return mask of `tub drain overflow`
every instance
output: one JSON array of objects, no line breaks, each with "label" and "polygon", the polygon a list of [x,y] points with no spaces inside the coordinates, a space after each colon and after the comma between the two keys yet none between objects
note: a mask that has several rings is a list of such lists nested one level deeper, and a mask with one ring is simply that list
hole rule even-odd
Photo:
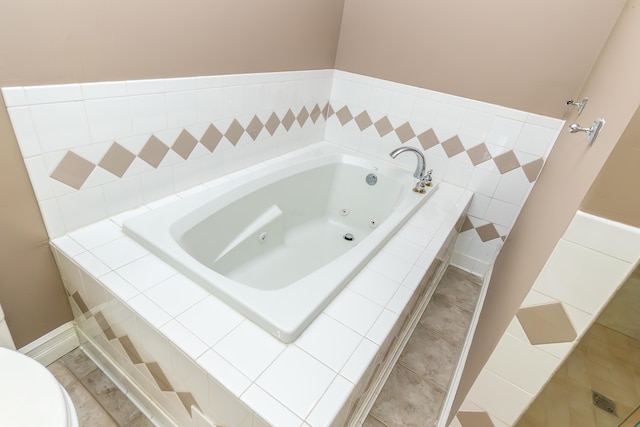
[{"label": "tub drain overflow", "polygon": [[342,237],[346,240],[349,241],[353,241],[354,238],[353,234],[349,233],[347,233]]}]

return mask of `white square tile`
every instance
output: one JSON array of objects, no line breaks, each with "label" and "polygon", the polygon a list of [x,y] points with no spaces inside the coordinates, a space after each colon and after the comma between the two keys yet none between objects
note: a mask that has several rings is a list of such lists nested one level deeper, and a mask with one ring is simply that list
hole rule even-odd
[{"label": "white square tile", "polygon": [[[160,306],[172,316],[175,317],[186,310],[207,297],[209,293],[189,279],[181,274],[175,274],[150,288],[145,291],[145,295]],[[147,257],[137,261],[140,262]]]},{"label": "white square tile", "polygon": [[354,292],[346,287],[332,302],[323,312],[349,327],[363,336],[366,334],[380,314],[383,308],[379,305]]},{"label": "white square tile", "polygon": [[413,291],[405,286],[400,286],[392,298],[387,305],[386,308],[391,311],[399,315],[402,313],[406,305],[413,295]]},{"label": "white square tile", "polygon": [[140,178],[137,176],[126,177],[107,183],[103,185],[103,192],[108,213],[111,215],[127,211],[143,204],[142,188]]},{"label": "white square tile", "polygon": [[131,97],[129,99],[133,121],[133,135],[152,133],[167,129],[168,120],[165,101],[165,97],[160,94],[155,95],[144,95]]},{"label": "white square tile", "polygon": [[56,249],[58,249],[62,252],[67,256],[74,257],[80,254],[86,250],[75,241],[66,235],[57,238],[51,241],[52,246]]},{"label": "white square tile", "polygon": [[64,235],[66,231],[57,200],[58,199],[50,199],[48,200],[39,201],[38,204],[49,238],[55,238]]},{"label": "white square tile", "polygon": [[572,243],[565,240],[560,240],[533,286],[535,290],[593,315],[597,313],[630,272],[631,267],[629,263]]},{"label": "white square tile", "polygon": [[7,109],[14,132],[16,136],[21,153],[24,158],[35,156],[42,154],[42,149],[38,140],[38,136],[32,116],[30,108],[25,106],[26,107],[13,107]]},{"label": "white square tile", "polygon": [[112,216],[110,219],[114,222],[120,226],[122,226],[127,219],[135,217],[141,214],[149,211],[150,209],[145,206],[140,207],[123,212],[117,215]]},{"label": "white square tile", "polygon": [[240,324],[245,318],[213,296],[209,296],[177,317],[178,321],[206,344],[212,346],[228,333]]},{"label": "white square tile", "polygon": [[[460,162],[456,161],[451,161],[449,164],[442,180],[451,184],[458,186],[462,188],[467,188],[471,180],[472,175],[474,171],[474,167],[470,164],[464,164]],[[465,156],[467,155],[461,153],[460,156]],[[460,160],[464,158],[462,157]]]},{"label": "white square tile", "polygon": [[355,350],[360,342],[362,337],[351,329],[330,317],[324,314],[320,314],[295,342],[296,345],[335,371],[339,372]]},{"label": "white square tile", "polygon": [[520,211],[521,207],[495,199],[491,199],[486,211],[483,219],[490,222],[510,228],[514,223]]},{"label": "white square tile", "polygon": [[[154,255],[150,254],[143,256],[128,263],[117,269],[117,273],[133,286],[140,292],[146,292],[155,285],[177,274],[177,271],[161,260]],[[164,295],[164,288],[155,292],[151,292],[147,296],[155,302],[165,303],[170,297]]]},{"label": "white square tile", "polygon": [[526,199],[533,184],[530,183],[522,169],[518,168],[502,175],[494,193],[493,198],[518,206],[523,206]]},{"label": "white square tile", "polygon": [[31,106],[31,111],[34,124],[37,133],[40,146],[45,153],[54,151],[70,149],[85,145],[90,141],[90,134],[83,102],[69,102],[65,103],[45,104]]},{"label": "white square tile", "polygon": [[557,133],[556,130],[527,123],[524,126],[517,140],[514,148],[521,151],[541,157],[545,156],[549,149],[555,141]]},{"label": "white square tile", "polygon": [[491,127],[487,136],[486,141],[488,143],[507,148],[513,148],[524,125],[522,121],[513,120],[501,117],[496,117],[492,123]]},{"label": "white square tile", "polygon": [[354,385],[342,377],[337,376],[327,390],[311,413],[307,418],[308,425],[317,426],[331,426],[336,420],[339,424],[340,420],[336,419],[344,405],[349,404],[349,397],[354,388]]},{"label": "white square tile", "polygon": [[381,274],[398,283],[402,282],[413,266],[413,263],[407,261],[402,258],[392,254],[384,252],[379,252],[369,263],[366,267]]},{"label": "white square tile", "polygon": [[256,384],[285,405],[297,415],[304,420],[320,399],[336,376],[335,372],[295,346],[289,346],[267,369],[257,380]]},{"label": "white square tile", "polygon": [[122,237],[94,248],[93,248],[91,252],[109,267],[115,270],[127,264],[148,254],[148,251],[128,237]]},{"label": "white square tile", "polygon": [[381,346],[393,328],[396,323],[398,319],[398,315],[394,313],[389,310],[384,310],[380,315],[376,321],[367,334],[366,337],[375,343]]},{"label": "white square tile", "polygon": [[422,280],[423,277],[435,257],[435,253],[430,251],[426,251],[422,256],[430,258],[424,262],[425,265],[421,264],[420,266],[414,266],[404,280],[403,279],[402,285],[408,288],[409,290],[414,291],[418,286]]},{"label": "white square tile", "polygon": [[588,248],[601,252],[630,263],[635,263],[640,256],[640,229],[612,221],[580,211],[578,211],[565,232],[563,239]]},{"label": "white square tile", "polygon": [[498,376],[487,369],[483,369],[468,394],[467,399],[482,408],[491,415],[495,416],[509,425],[513,425],[519,416],[533,399],[534,396],[528,393]]},{"label": "white square tile", "polygon": [[101,187],[94,187],[73,192],[73,193],[58,197],[58,203],[61,217],[67,231],[71,231],[81,227],[106,218],[107,212]]},{"label": "white square tile", "polygon": [[161,332],[184,353],[194,360],[201,356],[206,351],[210,348],[207,345],[176,320],[171,320],[160,328],[160,332]]},{"label": "white square tile", "polygon": [[365,268],[359,272],[353,280],[349,283],[348,288],[356,292],[383,307],[387,304],[400,285],[400,283],[392,280],[381,274],[369,268]]},{"label": "white square tile", "polygon": [[150,94],[160,94],[165,92],[165,81],[162,79],[145,79],[143,80],[132,80],[126,81],[127,91],[129,96],[141,95]]},{"label": "white square tile", "polygon": [[107,98],[105,99],[89,100],[84,102],[90,131],[93,142],[110,141],[128,137],[132,135],[132,121],[129,103],[127,98]]},{"label": "white square tile", "polygon": [[67,234],[75,241],[87,249],[91,249],[116,239],[123,236],[120,228],[116,224],[109,220],[104,220],[76,230]]},{"label": "white square tile", "polygon": [[171,317],[163,310],[142,294],[140,294],[130,299],[127,303],[132,309],[145,320],[157,328],[159,328],[171,320]]},{"label": "white square tile", "polygon": [[489,133],[494,119],[494,115],[479,111],[468,109],[464,118],[459,133],[484,141]]},{"label": "white square tile", "polygon": [[197,89],[197,77],[187,77],[185,78],[170,78],[164,80],[165,92],[181,91],[191,91]]},{"label": "white square tile", "polygon": [[494,350],[485,367],[496,374],[529,393],[535,395],[540,391],[546,382],[552,375],[561,362],[561,360],[554,357],[530,344],[524,342],[514,337],[507,333],[503,336]]},{"label": "white square tile", "polygon": [[238,370],[219,355],[214,350],[209,350],[197,359],[198,364],[213,378],[221,384],[238,398],[249,386],[252,382]]},{"label": "white square tile", "polygon": [[132,298],[139,294],[139,291],[132,286],[120,276],[115,272],[110,272],[106,274],[101,276],[100,275],[100,280],[108,290],[123,301],[127,301]]},{"label": "white square tile", "polygon": [[46,200],[55,197],[55,192],[51,182],[51,179],[47,170],[46,164],[42,156],[35,156],[33,157],[24,159],[24,163],[28,173],[31,184],[37,200],[40,201]]},{"label": "white square tile", "polygon": [[102,82],[86,83],[80,84],[82,91],[84,100],[94,99],[120,97],[127,96],[126,82],[122,81],[114,81],[110,82]]},{"label": "white square tile", "polygon": [[167,93],[166,97],[168,120],[168,128],[182,128],[193,125],[197,123],[197,116],[198,110],[197,95],[197,91],[182,91]]},{"label": "white square tile", "polygon": [[[501,177],[500,173],[485,170],[476,167],[474,169],[467,186],[468,189],[476,193],[490,197],[493,195],[500,181]],[[474,199],[476,198],[477,194],[474,194]]]},{"label": "white square tile", "polygon": [[246,376],[251,380],[255,380],[276,358],[285,349],[285,345],[251,322],[246,320],[233,330],[216,344],[213,348],[220,355],[231,363]]},{"label": "white square tile", "polygon": [[367,369],[373,362],[380,347],[367,339],[363,339],[358,346],[356,350],[340,372],[340,374],[354,384],[358,384]]},{"label": "white square tile", "polygon": [[110,272],[110,268],[94,255],[88,252],[84,252],[76,256],[74,259],[77,264],[90,274],[95,277],[99,277],[109,272]]},{"label": "white square tile", "polygon": [[396,235],[383,247],[383,250],[397,256],[402,258],[407,261],[413,263],[418,260],[424,249],[424,247],[415,243],[409,241],[401,237]]},{"label": "white square tile", "polygon": [[24,106],[28,104],[24,89],[23,87],[2,87],[2,93],[6,107]]},{"label": "white square tile", "polygon": [[53,85],[31,86],[24,87],[24,90],[28,103],[32,105],[36,104],[53,103],[82,100],[82,92],[79,84],[61,84],[59,85]]},{"label": "white square tile", "polygon": [[254,384],[242,395],[242,400],[255,411],[262,418],[272,426],[293,427],[298,427],[302,425],[302,420],[279,402],[258,386]]}]

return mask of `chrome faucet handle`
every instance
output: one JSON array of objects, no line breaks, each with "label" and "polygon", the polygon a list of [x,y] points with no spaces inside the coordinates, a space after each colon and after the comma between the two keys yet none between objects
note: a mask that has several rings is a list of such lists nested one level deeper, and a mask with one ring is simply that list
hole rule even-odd
[{"label": "chrome faucet handle", "polygon": [[422,180],[423,181],[424,181],[426,186],[432,186],[432,177],[433,169],[428,170],[425,175]]}]

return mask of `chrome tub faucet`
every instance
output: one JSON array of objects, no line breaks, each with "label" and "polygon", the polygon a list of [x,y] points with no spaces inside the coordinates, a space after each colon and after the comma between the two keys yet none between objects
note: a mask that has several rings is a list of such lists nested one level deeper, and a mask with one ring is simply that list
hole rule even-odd
[{"label": "chrome tub faucet", "polygon": [[413,152],[417,158],[417,164],[413,176],[419,180],[412,190],[419,193],[426,193],[426,187],[432,186],[432,170],[426,171],[426,163],[424,155],[421,151],[413,147],[407,146],[403,146],[395,149],[388,154],[395,159],[400,154],[404,152]]}]

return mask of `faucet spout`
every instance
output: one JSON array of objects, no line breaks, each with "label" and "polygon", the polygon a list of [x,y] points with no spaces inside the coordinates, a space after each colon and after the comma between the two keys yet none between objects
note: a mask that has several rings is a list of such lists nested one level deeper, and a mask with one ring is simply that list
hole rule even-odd
[{"label": "faucet spout", "polygon": [[421,180],[425,175],[426,167],[426,163],[425,158],[422,152],[415,148],[407,146],[395,148],[392,152],[388,153],[394,159],[400,154],[404,152],[412,152],[416,155],[417,159],[417,164],[413,176]]}]

